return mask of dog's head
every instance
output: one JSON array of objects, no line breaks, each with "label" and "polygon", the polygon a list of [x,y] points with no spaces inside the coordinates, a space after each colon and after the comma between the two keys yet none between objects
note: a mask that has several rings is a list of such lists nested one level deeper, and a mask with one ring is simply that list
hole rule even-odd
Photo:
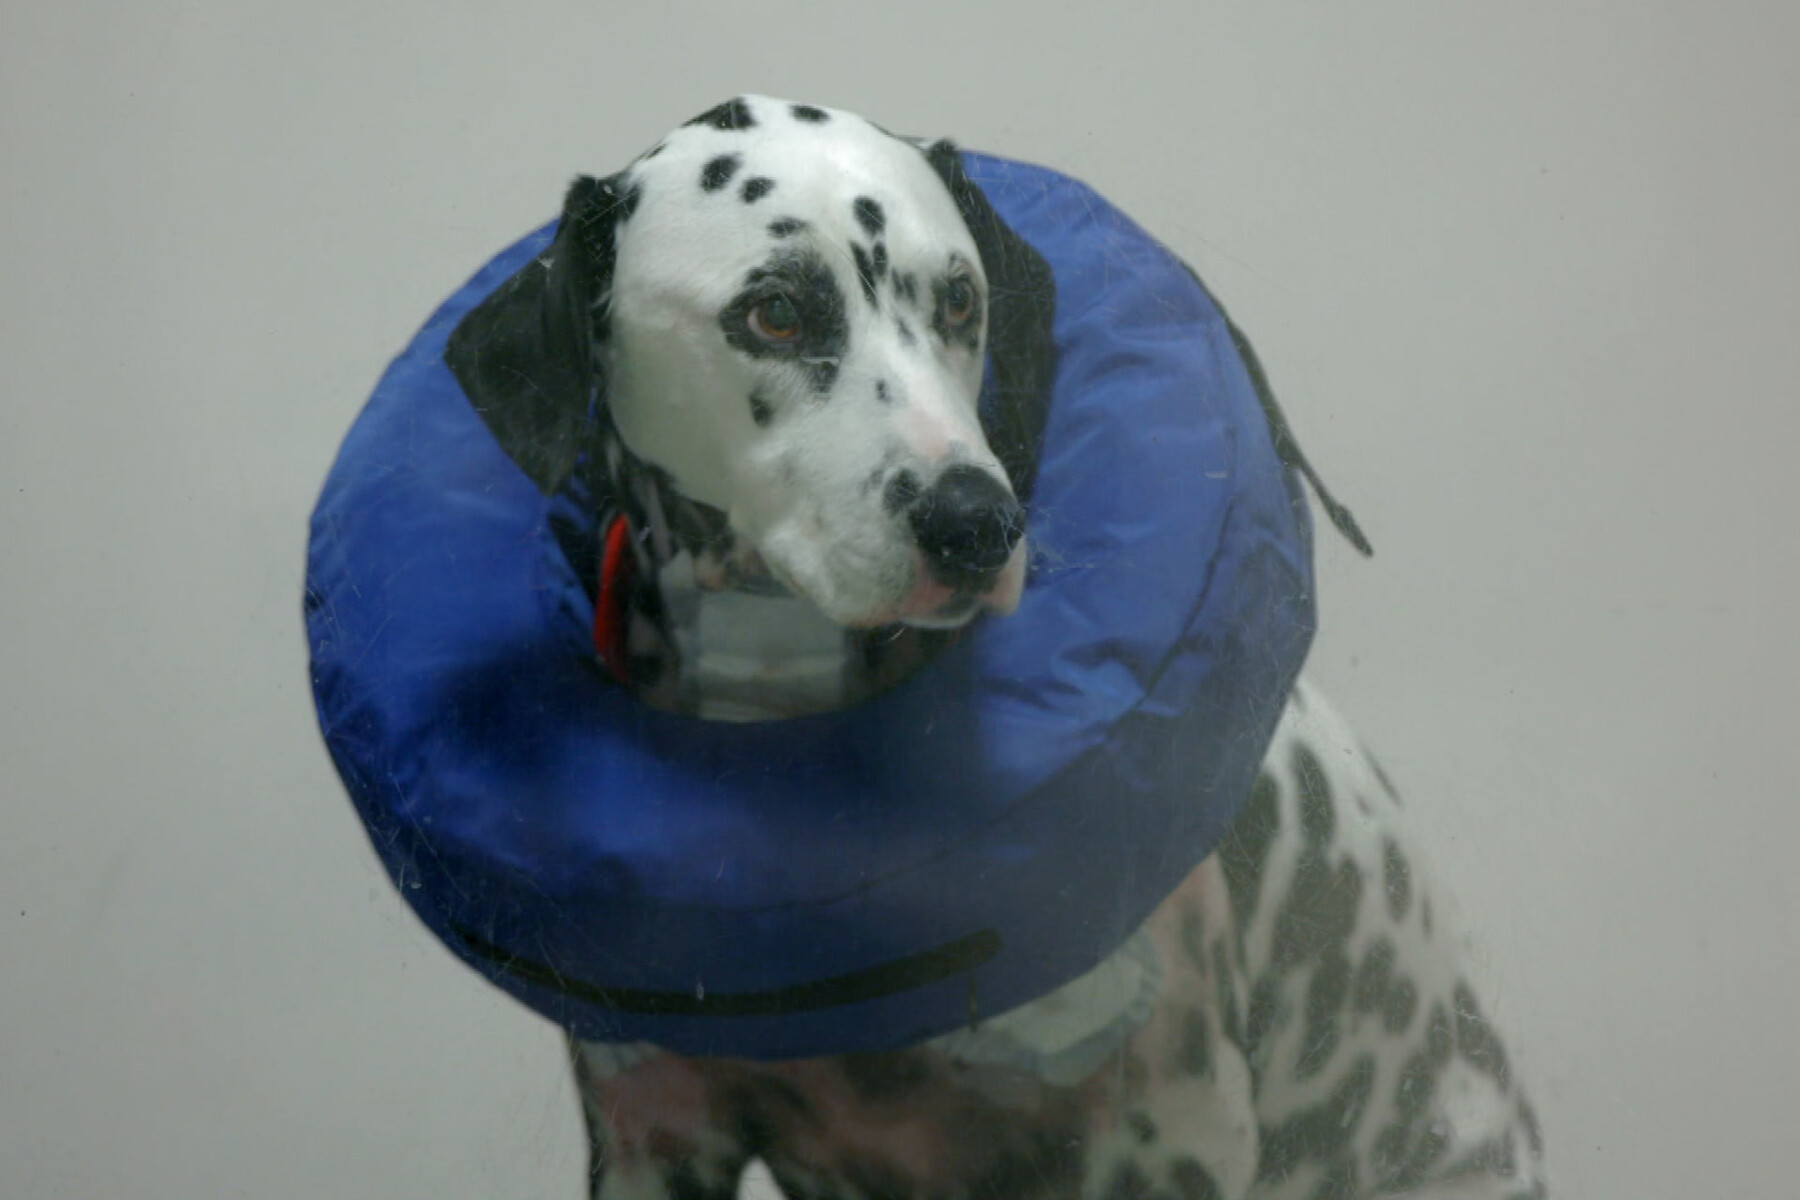
[{"label": "dog's head", "polygon": [[[721,578],[767,573],[843,625],[959,626],[980,611],[1010,612],[1025,578],[1024,508],[1051,368],[1049,271],[1038,256],[999,221],[949,144],[899,140],[853,114],[759,98],[740,98],[702,114],[615,176],[572,185],[553,247],[466,321],[452,341],[450,361],[506,448],[547,491],[560,485],[591,435],[589,396],[599,394],[626,449],[666,479],[683,502],[716,511],[728,527]],[[997,389],[987,414],[977,405],[991,344]]]}]

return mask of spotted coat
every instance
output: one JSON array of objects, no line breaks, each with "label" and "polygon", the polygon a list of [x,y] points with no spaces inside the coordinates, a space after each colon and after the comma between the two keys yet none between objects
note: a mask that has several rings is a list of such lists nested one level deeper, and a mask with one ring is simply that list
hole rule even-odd
[{"label": "spotted coat", "polygon": [[1447,898],[1426,876],[1389,779],[1318,692],[1302,683],[1285,712],[1248,805],[1224,842],[1153,915],[1145,927],[1162,965],[1162,985],[1151,1015],[1085,1080],[1053,1084],[1020,1069],[960,1061],[941,1047],[779,1064],[687,1059],[653,1052],[622,1064],[616,1048],[578,1043],[572,1048],[592,1141],[593,1195],[611,1200],[698,1200],[731,1196],[751,1159],[760,1159],[792,1200],[1018,1198],[1322,1200],[1395,1194],[1521,1198],[1546,1196],[1538,1121],[1465,972]]}]

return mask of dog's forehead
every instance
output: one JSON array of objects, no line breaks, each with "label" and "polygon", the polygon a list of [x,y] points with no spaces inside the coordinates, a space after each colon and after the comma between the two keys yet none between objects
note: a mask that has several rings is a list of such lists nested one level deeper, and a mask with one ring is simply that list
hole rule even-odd
[{"label": "dog's forehead", "polygon": [[762,97],[741,97],[674,131],[625,171],[627,186],[638,190],[642,200],[621,232],[621,259],[637,258],[628,247],[655,244],[657,255],[705,257],[714,270],[737,270],[763,261],[774,242],[799,235],[804,242],[822,238],[837,245],[885,243],[885,253],[897,262],[916,257],[947,261],[952,254],[978,263],[975,247],[949,192],[916,144],[889,134],[854,113]]}]

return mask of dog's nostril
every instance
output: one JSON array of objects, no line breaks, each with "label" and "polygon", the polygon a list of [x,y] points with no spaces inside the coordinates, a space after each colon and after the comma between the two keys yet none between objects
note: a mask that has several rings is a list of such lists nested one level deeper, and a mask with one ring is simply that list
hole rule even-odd
[{"label": "dog's nostril", "polygon": [[967,590],[980,590],[990,585],[1008,561],[1024,530],[1024,510],[999,480],[980,468],[959,465],[951,468],[906,511],[917,542],[929,561],[934,574],[945,584]]},{"label": "dog's nostril", "polygon": [[918,477],[911,470],[900,470],[888,482],[883,493],[883,503],[888,512],[896,515],[906,512],[918,501],[923,489]]}]

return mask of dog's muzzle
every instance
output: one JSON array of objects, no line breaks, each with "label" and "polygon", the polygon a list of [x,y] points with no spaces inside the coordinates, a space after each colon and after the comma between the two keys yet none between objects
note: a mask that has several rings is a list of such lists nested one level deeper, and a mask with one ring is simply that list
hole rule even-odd
[{"label": "dog's muzzle", "polygon": [[992,474],[975,466],[959,465],[948,468],[932,486],[911,497],[899,496],[911,531],[933,579],[963,596],[980,596],[993,589],[1024,532],[1025,516],[1022,506]]}]

